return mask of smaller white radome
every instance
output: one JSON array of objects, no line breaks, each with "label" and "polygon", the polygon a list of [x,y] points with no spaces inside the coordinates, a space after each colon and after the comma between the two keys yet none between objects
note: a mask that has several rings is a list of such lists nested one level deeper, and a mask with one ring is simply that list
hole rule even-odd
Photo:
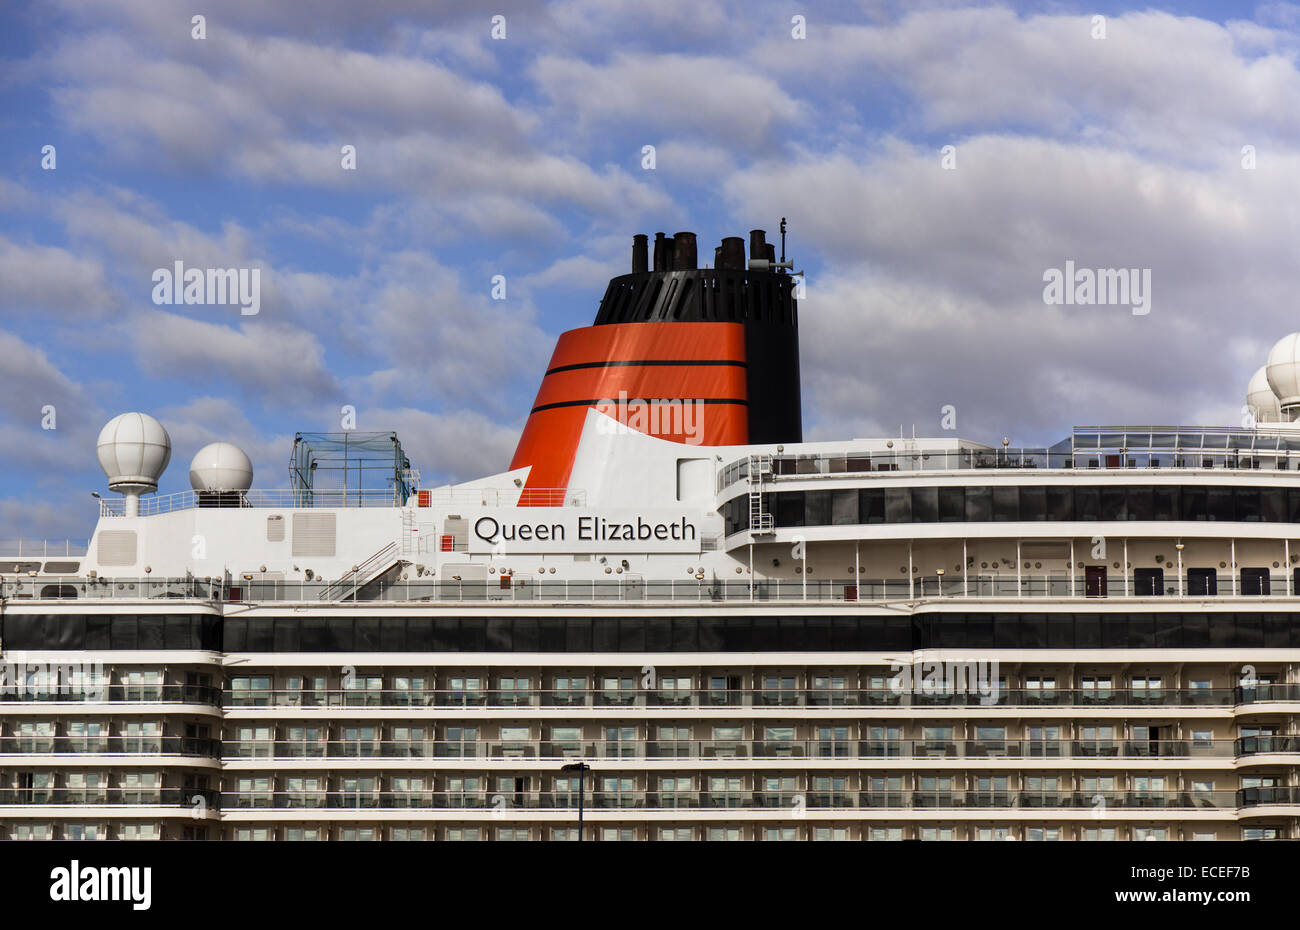
[{"label": "smaller white radome", "polygon": [[97,441],[97,458],[109,481],[109,488],[115,491],[132,492],[156,490],[158,481],[170,461],[171,443],[168,433],[158,420],[146,413],[128,412],[116,416],[103,427]]},{"label": "smaller white radome", "polygon": [[191,462],[189,475],[192,488],[199,491],[246,491],[252,486],[253,470],[250,459],[240,448],[228,442],[214,442],[200,449]]},{"label": "smaller white radome", "polygon": [[1247,403],[1252,409],[1256,422],[1263,423],[1281,422],[1283,418],[1280,403],[1268,380],[1266,367],[1260,367],[1250,379],[1247,390]]},{"label": "smaller white radome", "polygon": [[1266,368],[1266,375],[1269,386],[1277,397],[1284,412],[1290,407],[1300,407],[1300,333],[1292,333],[1279,340],[1269,352]]}]

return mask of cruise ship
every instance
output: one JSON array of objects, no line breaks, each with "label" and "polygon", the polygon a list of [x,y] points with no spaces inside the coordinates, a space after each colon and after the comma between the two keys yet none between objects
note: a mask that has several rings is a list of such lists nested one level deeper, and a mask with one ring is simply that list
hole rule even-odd
[{"label": "cruise ship", "polygon": [[290,449],[287,488],[259,490],[236,435],[198,451],[184,493],[157,492],[172,451],[164,425],[145,413],[123,413],[103,428],[96,452],[108,478],[93,535],[82,548],[23,542],[0,555],[0,826],[4,839],[583,841],[1219,840],[1300,838],[1300,623],[1300,335],[1286,335],[1251,381],[1241,427],[1080,426],[1054,445],[1033,449],[940,435],[803,442],[797,304],[800,275],[785,255],[783,220],[780,255],[762,230],[724,239],[701,268],[694,233],[634,237],[631,272],[611,279],[592,324],[560,335],[508,469],[461,484],[426,488],[394,432],[299,433]]}]

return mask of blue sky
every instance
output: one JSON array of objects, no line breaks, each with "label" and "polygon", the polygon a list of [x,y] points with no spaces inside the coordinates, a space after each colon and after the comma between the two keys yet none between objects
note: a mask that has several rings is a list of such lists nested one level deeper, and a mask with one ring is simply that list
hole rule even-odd
[{"label": "blue sky", "polygon": [[[175,447],[162,490],[186,489],[188,460],[206,441],[232,440],[252,455],[258,487],[284,487],[293,432],[337,429],[342,405],[356,407],[358,429],[397,429],[428,485],[505,468],[557,333],[590,323],[608,276],[627,270],[632,234],[696,230],[704,257],[720,238],[790,219],[790,253],[808,277],[801,313],[806,437],[818,439],[898,432],[939,435],[941,408],[953,404],[962,437],[1048,445],[1078,423],[1237,423],[1246,382],[1276,339],[1295,328],[1300,178],[1300,7],[1287,4],[1073,4],[597,2],[497,3],[507,37],[492,39],[491,13],[471,4],[387,0],[290,3],[55,2],[6,4],[0,14],[0,468],[0,539],[88,536],[96,513],[88,491],[105,487],[92,448],[100,426],[119,411],[142,409],[164,421]],[[179,259],[191,267],[259,267],[262,311],[248,318],[232,306],[154,306],[150,273]],[[1043,272],[1069,260],[1081,266],[1151,269],[1152,311],[1043,305]],[[357,170],[341,169],[340,146],[356,146]],[[506,276],[507,299],[490,299],[492,276]],[[194,13],[206,15],[206,39],[191,38]],[[642,146],[656,146],[656,169],[642,169]],[[41,168],[44,145],[56,146],[57,168]],[[806,16],[806,39],[792,37],[793,15]],[[55,407],[57,429],[41,429],[45,406]],[[956,147],[955,168],[940,164],[945,145]]]}]

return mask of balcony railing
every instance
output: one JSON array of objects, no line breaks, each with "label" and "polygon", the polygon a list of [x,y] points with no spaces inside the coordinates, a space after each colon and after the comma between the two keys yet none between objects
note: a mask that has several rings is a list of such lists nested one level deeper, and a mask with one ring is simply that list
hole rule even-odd
[{"label": "balcony railing", "polygon": [[[1248,430],[1178,430],[1155,433],[1154,437],[1165,437],[1159,446],[1152,446],[1152,431],[1126,435],[1110,429],[1075,431],[1073,448],[935,449],[848,450],[830,453],[773,455],[765,480],[784,478],[849,477],[875,473],[939,472],[1016,469],[1059,470],[1113,470],[1160,469],[1256,471],[1294,471],[1300,468],[1300,449],[1274,437],[1262,437]],[[749,457],[731,462],[718,470],[716,482],[718,492],[748,477]]]},{"label": "balcony railing", "polygon": [[1275,786],[1273,787],[1257,787],[1240,789],[1237,793],[1237,807],[1246,807],[1268,805],[1283,805],[1300,804],[1300,787]]},{"label": "balcony railing", "polygon": [[1251,689],[1231,688],[1186,689],[1164,688],[1133,689],[1113,688],[1083,689],[999,689],[994,693],[919,694],[886,688],[800,689],[588,690],[428,690],[245,690],[224,692],[224,703],[227,708],[274,707],[332,708],[353,707],[394,709],[427,708],[539,709],[654,708],[783,708],[977,707],[1130,706],[1136,707],[1223,706],[1261,701],[1300,701],[1300,685],[1262,685]]},{"label": "balcony railing", "polygon": [[1268,735],[1266,736],[1255,736],[1241,737],[1236,740],[1236,755],[1251,755],[1265,753],[1291,753],[1300,752],[1300,736]]},{"label": "balcony railing", "polygon": [[[1038,791],[947,789],[871,791],[867,790],[829,790],[789,791],[740,789],[667,792],[650,790],[605,791],[597,788],[584,796],[588,808],[604,810],[775,810],[799,808],[841,810],[1055,809],[1144,811],[1214,809],[1228,811],[1261,804],[1300,804],[1300,789],[1288,788],[1194,791],[1179,790],[1123,791]],[[479,790],[366,790],[271,791],[223,792],[220,801],[222,810],[320,808],[325,809],[542,810],[576,810],[576,792],[498,792]]]},{"label": "balcony railing", "polygon": [[85,687],[67,688],[57,685],[22,688],[15,686],[0,689],[0,705],[11,704],[72,702],[79,703],[161,703],[194,704],[218,707],[222,704],[222,688],[208,686],[163,684],[153,685],[128,685],[114,684],[101,687]]},{"label": "balcony railing", "polygon": [[133,736],[111,735],[63,736],[20,735],[0,737],[0,753],[46,754],[173,755],[216,757],[221,744],[217,740],[205,738],[172,736]]},{"label": "balcony railing", "polygon": [[1229,759],[1258,752],[1300,752],[1300,738],[1271,737],[1266,749],[1246,740],[1259,738],[1206,740],[1064,739],[951,739],[879,740],[854,738],[772,739],[580,740],[539,739],[456,741],[373,739],[273,740],[225,740],[221,746],[224,759],[300,759],[304,758],[361,759],[407,758],[495,760],[578,759],[603,760],[654,759],[844,759],[865,761],[882,758],[931,760],[1048,759]]},{"label": "balcony railing", "polygon": [[[373,489],[337,488],[301,489],[254,489],[228,494],[212,494],[193,490],[142,496],[138,502],[138,515],[145,516],[201,508],[271,508],[275,509],[314,508],[400,507],[403,502],[398,488]],[[458,504],[486,506],[584,506],[586,498],[585,490],[570,488],[444,488],[417,490],[411,497],[412,502],[421,507]],[[125,500],[104,497],[100,502],[100,517],[119,517],[125,514]]]},{"label": "balcony railing", "polygon": [[143,805],[175,806],[184,809],[187,815],[192,812],[195,798],[201,798],[209,808],[214,808],[220,803],[221,793],[208,789],[186,788],[59,787],[55,788],[0,788],[0,805],[110,805],[114,806]]},{"label": "balcony railing", "polygon": [[501,580],[375,580],[341,595],[330,582],[292,580],[238,579],[228,583],[218,580],[173,578],[85,578],[72,576],[0,577],[0,595],[17,600],[128,600],[183,599],[211,602],[333,602],[519,603],[766,602],[810,601],[850,604],[863,602],[925,600],[1133,599],[1158,597],[1167,601],[1233,600],[1253,603],[1292,597],[1284,576],[1274,578],[1268,594],[1248,594],[1225,573],[1217,579],[1217,594],[1207,594],[1195,588],[1196,579],[1184,578],[1182,598],[1176,574],[1165,574],[1163,594],[1143,594],[1140,581],[1111,574],[1101,590],[1089,590],[1083,575],[1013,573],[971,575],[966,581],[960,576],[917,575],[911,584],[906,578],[756,579],[752,587],[748,581],[694,578],[651,580],[628,576],[614,580],[544,580],[519,576],[507,587],[501,587]]}]

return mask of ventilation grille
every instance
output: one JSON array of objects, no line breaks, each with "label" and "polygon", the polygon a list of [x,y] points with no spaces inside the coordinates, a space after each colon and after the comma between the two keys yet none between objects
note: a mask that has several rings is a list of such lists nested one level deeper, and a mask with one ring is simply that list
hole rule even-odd
[{"label": "ventilation grille", "polygon": [[717,551],[719,546],[719,537],[715,535],[701,535],[701,551]]},{"label": "ventilation grille", "polygon": [[282,515],[272,515],[267,517],[266,538],[268,542],[282,542],[285,538],[285,522]]},{"label": "ventilation grille", "polygon": [[297,557],[335,557],[336,537],[336,515],[332,513],[294,513],[293,517],[292,556]]},{"label": "ventilation grille", "polygon": [[79,570],[79,562],[73,561],[51,561],[46,563],[44,569],[45,573],[50,574],[73,575]]},{"label": "ventilation grille", "polygon": [[109,530],[100,533],[98,539],[98,563],[104,566],[133,566],[137,560],[137,533],[133,530]]}]

